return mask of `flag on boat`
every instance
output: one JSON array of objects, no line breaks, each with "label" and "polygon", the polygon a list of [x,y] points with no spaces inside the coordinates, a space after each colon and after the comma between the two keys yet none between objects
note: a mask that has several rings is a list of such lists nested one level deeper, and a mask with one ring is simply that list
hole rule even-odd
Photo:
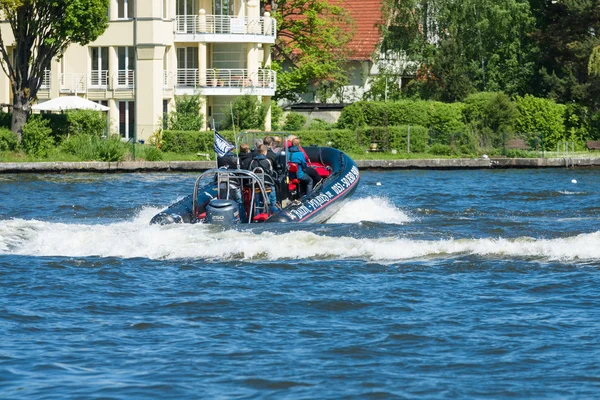
[{"label": "flag on boat", "polygon": [[217,132],[216,127],[214,130],[214,150],[216,153],[218,157],[223,157],[226,153],[235,148],[235,146],[230,143],[223,137]]}]

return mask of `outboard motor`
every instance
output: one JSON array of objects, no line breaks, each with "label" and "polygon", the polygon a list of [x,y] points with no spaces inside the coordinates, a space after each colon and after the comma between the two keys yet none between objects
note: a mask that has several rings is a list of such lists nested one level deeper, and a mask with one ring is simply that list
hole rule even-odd
[{"label": "outboard motor", "polygon": [[206,223],[221,225],[233,225],[240,222],[239,211],[237,203],[233,200],[225,199],[212,199],[205,208],[206,212]]}]

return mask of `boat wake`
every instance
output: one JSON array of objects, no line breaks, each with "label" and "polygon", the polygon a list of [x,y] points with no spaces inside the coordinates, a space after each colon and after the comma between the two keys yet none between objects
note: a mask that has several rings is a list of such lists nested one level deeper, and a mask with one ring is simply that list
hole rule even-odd
[{"label": "boat wake", "polygon": [[[360,221],[370,221],[403,224],[410,223],[410,217],[383,198],[369,197],[349,201],[340,212],[344,217],[344,228],[350,223],[358,224],[350,237],[347,229],[335,229],[335,224],[315,232],[299,230],[297,224],[283,231],[247,230],[227,230],[216,226],[181,224],[165,226],[148,225],[148,220],[157,213],[157,208],[144,208],[133,220],[104,225],[69,224],[20,219],[0,220],[0,255],[79,257],[102,257],[164,259],[201,259],[209,261],[235,260],[338,259],[353,259],[388,262],[416,259],[444,259],[470,255],[499,259],[525,258],[529,260],[550,261],[556,260],[565,261],[600,260],[600,232],[582,234],[566,238],[540,239],[525,237],[507,239],[495,238],[420,240],[395,236],[368,238],[360,237],[361,231]],[[341,221],[334,216],[332,222]]]}]

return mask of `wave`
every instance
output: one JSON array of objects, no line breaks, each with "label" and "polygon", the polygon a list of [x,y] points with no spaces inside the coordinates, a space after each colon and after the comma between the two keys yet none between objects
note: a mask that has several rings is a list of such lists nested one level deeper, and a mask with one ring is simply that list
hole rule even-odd
[{"label": "wave", "polygon": [[327,223],[356,223],[365,221],[372,222],[379,222],[395,224],[404,224],[411,221],[411,218],[391,203],[387,198],[375,196],[356,199],[347,202]]},{"label": "wave", "polygon": [[514,239],[494,238],[420,240],[398,237],[365,238],[333,235],[328,233],[293,230],[283,232],[243,230],[226,230],[215,226],[190,225],[152,226],[147,222],[159,209],[145,207],[134,220],[105,225],[64,224],[33,220],[14,219],[0,221],[0,255],[50,256],[73,257],[101,257],[167,259],[201,259],[215,261],[236,259],[245,260],[326,259],[354,259],[391,262],[412,259],[448,258],[465,255],[475,255],[493,258],[523,258],[550,261],[600,260],[600,232],[582,234],[566,238],[542,239],[523,237]]}]

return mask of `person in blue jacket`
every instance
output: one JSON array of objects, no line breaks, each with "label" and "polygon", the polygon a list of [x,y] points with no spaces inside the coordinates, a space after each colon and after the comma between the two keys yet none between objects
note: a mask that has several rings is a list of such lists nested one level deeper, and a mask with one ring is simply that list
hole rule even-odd
[{"label": "person in blue jacket", "polygon": [[290,153],[289,161],[294,163],[298,165],[297,178],[306,185],[306,195],[308,195],[312,192],[314,184],[313,180],[305,171],[308,167],[305,156],[304,152],[300,148],[300,139],[295,137],[292,141],[292,146],[288,149]]}]

